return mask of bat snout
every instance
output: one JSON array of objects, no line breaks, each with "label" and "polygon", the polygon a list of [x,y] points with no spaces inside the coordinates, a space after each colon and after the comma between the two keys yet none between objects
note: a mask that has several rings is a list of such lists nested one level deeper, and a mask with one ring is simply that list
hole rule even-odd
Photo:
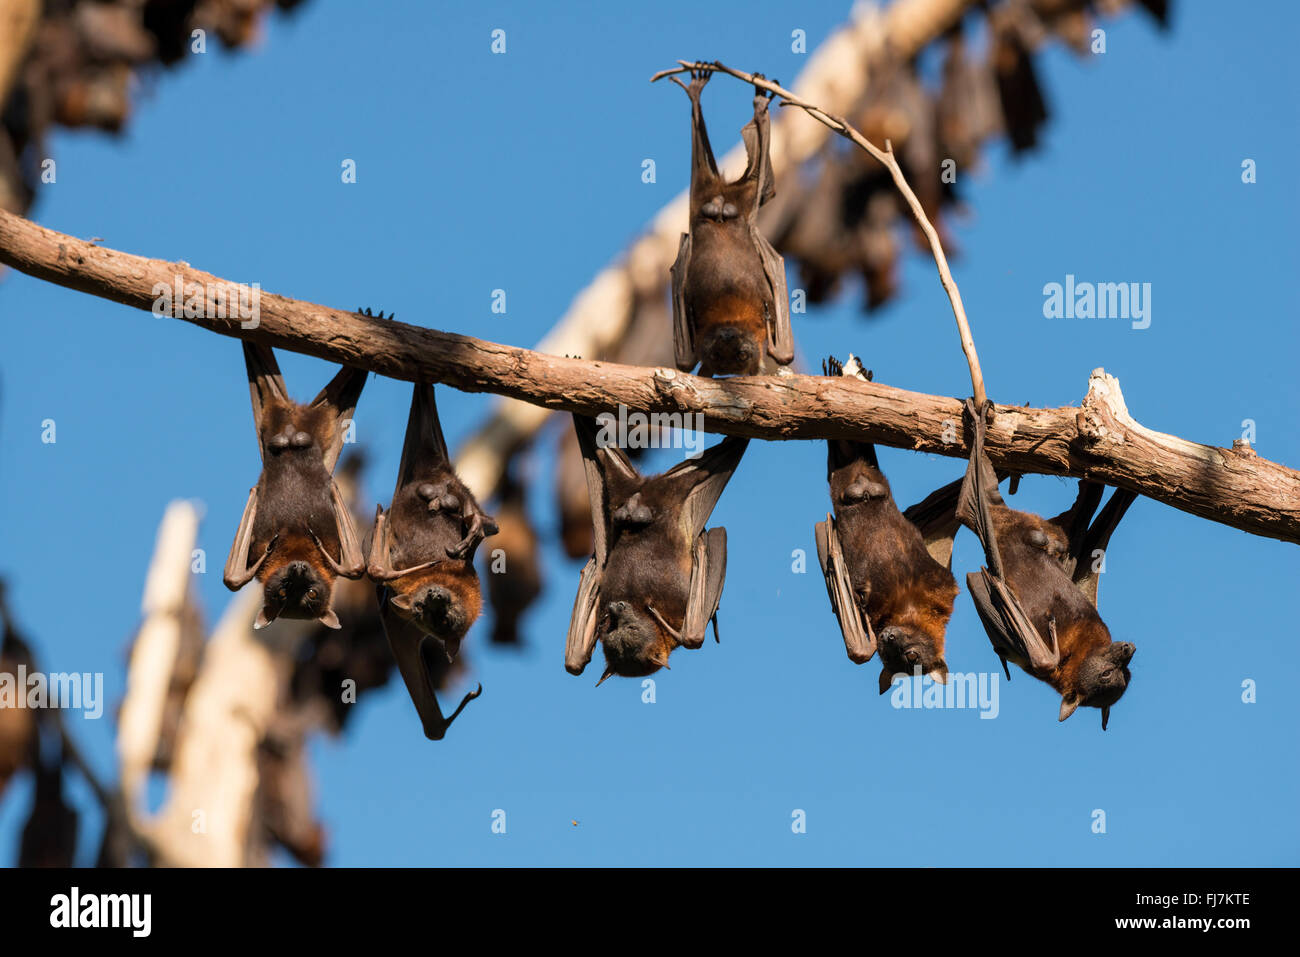
[{"label": "bat snout", "polygon": [[742,328],[732,325],[725,325],[712,332],[703,344],[702,353],[706,363],[719,372],[730,374],[741,374],[752,371],[759,359],[758,348],[752,335]]},{"label": "bat snout", "polygon": [[897,626],[887,626],[880,631],[877,638],[882,661],[888,669],[898,673],[913,674],[919,669],[921,673],[929,673],[940,665],[942,660],[942,650],[935,647],[928,636]]},{"label": "bat snout", "polygon": [[468,628],[465,610],[452,592],[443,585],[435,584],[427,587],[420,592],[413,604],[421,620],[433,634],[444,638],[461,636]]}]

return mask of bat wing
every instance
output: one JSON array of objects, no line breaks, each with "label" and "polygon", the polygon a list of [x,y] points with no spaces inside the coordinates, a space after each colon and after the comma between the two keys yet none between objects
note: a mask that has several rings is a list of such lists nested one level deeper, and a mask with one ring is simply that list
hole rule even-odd
[{"label": "bat wing", "polygon": [[966,404],[967,411],[974,424],[974,438],[966,472],[959,490],[956,514],[959,520],[977,534],[984,549],[988,567],[994,577],[1001,579],[1004,575],[993,522],[989,508],[989,504],[1002,504],[997,477],[984,451],[986,426],[985,409],[976,409],[973,400],[967,399]]},{"label": "bat wing", "polygon": [[582,571],[566,640],[565,667],[571,674],[578,675],[582,673],[593,655],[597,637],[597,626],[599,619],[599,592],[602,574],[597,558],[593,556]]},{"label": "bat wing", "polygon": [[250,492],[235,538],[224,569],[223,580],[227,587],[233,591],[240,589],[254,577],[266,558],[265,554],[250,566],[248,558],[253,536],[257,511],[258,491],[255,486]]},{"label": "bat wing", "polygon": [[1104,492],[1104,485],[1082,479],[1079,483],[1079,491],[1075,502],[1070,509],[1049,521],[1064,530],[1068,542],[1067,555],[1065,562],[1067,573],[1073,575],[1089,528],[1089,524]]},{"label": "bat wing", "polygon": [[612,532],[611,500],[640,482],[641,477],[624,452],[611,442],[601,447],[599,436],[600,428],[595,419],[574,413],[573,419],[580,450],[583,458],[590,504],[595,542],[594,553],[598,568],[603,571],[607,560],[609,544]]},{"label": "bat wing", "polygon": [[959,479],[939,488],[924,499],[906,509],[903,514],[921,533],[927,549],[936,562],[951,570],[953,540],[961,524],[957,516],[957,507],[963,480]]},{"label": "bat wing", "polygon": [[754,118],[742,128],[741,135],[747,152],[748,164],[741,181],[756,180],[758,201],[751,215],[756,214],[758,207],[775,197],[775,179],[770,159],[770,128],[769,99],[766,95],[759,93],[754,98]]},{"label": "bat wing", "polygon": [[441,466],[450,466],[450,458],[440,424],[433,385],[418,382],[413,389],[412,398],[394,495],[421,475],[426,475]]},{"label": "bat wing", "polygon": [[705,452],[698,459],[688,459],[651,481],[673,483],[681,494],[677,499],[682,502],[680,519],[686,541],[693,542],[700,536],[722,492],[734,473],[748,444],[748,439],[729,436]]},{"label": "bat wing", "polygon": [[[726,566],[726,529],[719,527],[703,531],[695,541],[686,613],[681,634],[681,644],[688,648],[699,648],[704,642],[708,622],[713,619],[718,609],[725,580]],[[717,634],[715,621],[715,639]]]},{"label": "bat wing", "polygon": [[398,614],[390,605],[385,586],[377,586],[377,593],[385,635],[422,724],[425,737],[431,740],[441,740],[452,723],[469,702],[482,693],[481,685],[465,696],[450,717],[444,717],[437,698],[432,676],[435,666],[429,656],[446,654],[441,643]]},{"label": "bat wing", "polygon": [[851,660],[858,664],[865,663],[875,654],[877,642],[869,621],[861,613],[854,598],[853,588],[843,556],[833,516],[828,513],[826,521],[815,524],[816,546],[833,612],[839,621],[847,653]]},{"label": "bat wing", "polygon": [[767,328],[769,340],[768,352],[779,365],[789,365],[794,359],[794,344],[790,321],[789,298],[784,261],[753,223],[749,226],[751,239],[759,255],[766,276],[772,291],[773,311],[767,318]]},{"label": "bat wing", "polygon": [[326,408],[330,411],[331,430],[323,447],[325,469],[332,473],[341,452],[347,428],[354,416],[356,406],[368,375],[367,370],[344,366],[309,404],[312,409]]},{"label": "bat wing", "polygon": [[1055,668],[1060,661],[1054,626],[1045,641],[1025,612],[1013,590],[1005,581],[989,504],[1001,504],[1002,500],[997,488],[998,478],[984,451],[986,427],[985,413],[989,405],[977,410],[969,398],[966,407],[975,427],[970,460],[958,494],[957,515],[961,522],[975,531],[983,546],[988,567],[967,575],[968,588],[987,634],[1006,670],[1007,657],[1026,663],[1036,673]]},{"label": "bat wing", "polygon": [[262,452],[261,434],[267,407],[277,402],[282,403],[290,401],[285,383],[272,350],[266,346],[246,340],[242,343],[258,440],[259,456]]},{"label": "bat wing", "polygon": [[986,632],[1005,669],[1007,658],[1027,663],[1035,674],[1053,670],[1059,663],[1059,651],[1054,626],[1047,640],[1043,638],[1026,614],[1010,586],[984,569],[967,574],[968,588]]},{"label": "bat wing", "polygon": [[1098,550],[1104,552],[1108,545],[1109,538],[1129,507],[1137,497],[1136,493],[1126,489],[1117,488],[1087,532],[1077,553],[1073,579],[1093,604],[1097,607],[1100,571],[1096,567],[1095,555]]},{"label": "bat wing", "polygon": [[680,370],[689,372],[695,367],[699,360],[694,346],[693,335],[685,301],[685,291],[692,245],[690,233],[682,233],[678,255],[670,270],[672,289],[673,323],[673,339],[676,365]]}]

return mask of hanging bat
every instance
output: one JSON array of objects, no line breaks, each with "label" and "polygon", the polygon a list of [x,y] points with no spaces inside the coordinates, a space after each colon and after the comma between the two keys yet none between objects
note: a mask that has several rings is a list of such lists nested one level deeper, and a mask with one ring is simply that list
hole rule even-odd
[{"label": "hanging bat", "polygon": [[[575,560],[591,555],[594,542],[584,466],[574,433],[566,428],[560,434],[557,451],[556,480],[556,508],[559,514],[560,537],[566,555]],[[668,304],[660,295],[641,295],[631,306],[631,322],[622,340],[591,358],[626,364],[656,367],[670,365],[675,361],[672,339],[672,319]],[[648,431],[652,447],[657,440],[658,428],[652,425]],[[630,456],[635,460],[643,449],[628,449]]]},{"label": "hanging bat", "polygon": [[331,628],[341,627],[330,602],[336,577],[359,578],[364,572],[364,559],[348,509],[332,475],[367,375],[366,370],[344,367],[307,406],[290,400],[272,350],[245,340],[243,346],[263,468],[257,485],[251,490],[224,571],[225,586],[236,591],[254,578],[263,583],[263,604],[253,626],[260,629],[280,617],[317,620]]},{"label": "hanging bat", "polygon": [[1129,663],[1136,649],[1131,642],[1115,642],[1097,611],[1098,570],[1092,557],[1106,548],[1112,533],[1137,494],[1118,488],[1093,522],[1105,486],[1082,480],[1076,502],[1069,510],[1051,519],[1007,508],[997,489],[998,478],[984,453],[987,405],[977,412],[972,400],[967,400],[967,411],[975,423],[971,458],[959,491],[955,513],[960,521],[977,533],[984,547],[987,567],[967,575],[967,584],[984,627],[1009,679],[1008,660],[1052,686],[1062,697],[1058,720],[1065,721],[1081,704],[1101,709],[1103,731],[1107,727],[1110,709],[1124,693],[1130,680]]},{"label": "hanging bat", "polygon": [[66,801],[63,772],[66,755],[62,753],[51,759],[38,754],[34,764],[35,782],[31,809],[21,835],[18,862],[19,867],[69,868],[73,866],[77,843],[78,812]]},{"label": "hanging bat", "polygon": [[1037,147],[1040,130],[1049,118],[1049,109],[1035,67],[1032,41],[1027,37],[1034,30],[1028,20],[1034,15],[1025,9],[1008,7],[992,20],[993,39],[990,52],[1003,118],[1003,123],[1014,154],[1020,154]]},{"label": "hanging bat", "polygon": [[[879,649],[882,665],[878,690],[885,694],[895,674],[924,674],[946,683],[945,632],[958,589],[950,569],[952,538],[957,526],[955,521],[927,536],[898,510],[872,444],[832,439],[828,443],[828,477],[834,513],[815,526],[816,546],[831,603],[841,628],[848,656],[857,664],[866,663]],[[827,359],[828,375],[854,375],[869,380],[853,356],[846,371],[835,358]]]},{"label": "hanging bat", "polygon": [[685,461],[659,476],[642,477],[622,450],[603,440],[594,419],[574,414],[574,423],[585,465],[595,536],[594,554],[582,571],[566,643],[566,670],[581,675],[600,640],[607,664],[598,685],[612,674],[640,678],[668,665],[668,657],[675,647],[700,648],[711,620],[717,640],[716,615],[724,583],[726,566],[726,529],[704,527],[717,501],[739,463],[749,440],[729,437],[695,459]]},{"label": "hanging bat", "polygon": [[307,756],[306,729],[300,721],[282,714],[272,725],[259,743],[256,754],[258,781],[258,813],[262,826],[270,840],[282,847],[303,866],[318,867],[323,863],[327,847],[326,831],[316,816],[316,806]]},{"label": "hanging bat", "polygon": [[496,533],[498,528],[455,474],[438,419],[433,387],[427,384],[415,384],[397,482],[388,512],[378,506],[367,561],[367,574],[376,584],[384,630],[428,739],[439,741],[467,703],[481,693],[481,687],[466,695],[452,716],[444,719],[436,697],[438,675],[446,670],[445,663],[455,659],[461,642],[481,610],[481,589],[472,558],[482,538]]},{"label": "hanging bat", "polygon": [[693,71],[689,87],[674,76],[672,80],[688,92],[692,107],[692,158],[688,233],[682,234],[678,256],[671,269],[675,352],[678,369],[689,372],[699,363],[699,375],[772,373],[792,363],[794,351],[783,259],[756,228],[758,207],[776,194],[769,154],[770,136],[769,95],[756,87],[753,120],[741,131],[750,162],[739,180],[727,184],[720,174],[708,140],[699,95],[712,74],[707,70]]},{"label": "hanging bat", "polygon": [[487,580],[489,601],[493,610],[492,644],[520,646],[519,619],[541,594],[542,582],[538,537],[528,513],[525,483],[514,475],[508,462],[498,489],[498,507],[496,517],[498,534],[494,541],[493,553],[500,548],[505,565],[501,571],[496,570],[494,563],[490,566]]}]

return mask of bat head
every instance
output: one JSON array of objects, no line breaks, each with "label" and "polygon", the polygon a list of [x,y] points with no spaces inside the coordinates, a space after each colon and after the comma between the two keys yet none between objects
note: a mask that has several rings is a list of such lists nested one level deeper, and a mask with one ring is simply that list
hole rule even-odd
[{"label": "bat head", "polygon": [[1110,707],[1123,695],[1131,678],[1128,666],[1136,648],[1131,642],[1111,642],[1108,646],[1088,656],[1079,667],[1072,687],[1063,694],[1058,720],[1064,721],[1081,705],[1100,708],[1102,712],[1102,726],[1104,731],[1107,727]]},{"label": "bat head", "polygon": [[472,565],[463,561],[447,561],[423,572],[412,573],[387,584],[391,590],[390,603],[397,613],[430,635],[444,642],[453,655],[481,609],[481,594],[477,575]]},{"label": "bat head", "polygon": [[341,627],[337,616],[330,606],[333,580],[321,569],[304,560],[295,560],[287,563],[271,572],[264,581],[263,605],[253,626],[258,630],[280,617],[296,619],[317,620],[328,627],[336,629]]},{"label": "bat head", "polygon": [[759,371],[766,331],[765,320],[755,298],[719,296],[711,303],[706,315],[701,315],[699,323],[699,351],[704,364],[721,374],[753,374]]},{"label": "bat head", "polygon": [[888,689],[895,674],[913,675],[917,673],[927,675],[937,682],[946,683],[948,674],[944,653],[943,632],[936,637],[921,628],[891,623],[877,634],[877,645],[883,667],[880,680],[880,690],[882,694]]},{"label": "bat head", "polygon": [[601,627],[601,640],[606,660],[606,667],[601,681],[613,674],[628,677],[644,677],[668,666],[668,657],[673,645],[648,612],[629,601],[618,600],[607,603]]}]

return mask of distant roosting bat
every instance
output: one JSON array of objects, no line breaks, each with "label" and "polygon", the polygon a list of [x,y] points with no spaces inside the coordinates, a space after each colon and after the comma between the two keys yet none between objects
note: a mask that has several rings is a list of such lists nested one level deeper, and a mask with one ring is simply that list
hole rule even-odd
[{"label": "distant roosting bat", "polygon": [[481,611],[481,587],[473,563],[474,552],[484,537],[497,533],[497,526],[455,474],[441,430],[432,385],[415,384],[396,486],[388,512],[378,506],[368,554],[367,573],[375,583],[386,635],[428,739],[439,740],[466,704],[482,692],[481,686],[466,695],[450,718],[444,718],[436,697],[436,676],[444,669],[432,656],[454,659],[464,636]]},{"label": "distant roosting bat", "polygon": [[224,583],[234,591],[256,578],[263,583],[263,603],[253,627],[261,628],[277,618],[315,619],[332,628],[340,627],[330,603],[335,577],[360,578],[364,571],[364,561],[349,510],[331,476],[368,372],[345,366],[307,406],[291,400],[270,348],[245,341],[243,347],[263,469],[257,485],[251,490],[224,572]]},{"label": "distant roosting bat", "polygon": [[611,444],[603,444],[594,419],[574,414],[574,424],[585,464],[595,538],[595,552],[582,572],[566,643],[566,669],[580,675],[590,660],[598,639],[604,647],[606,665],[601,681],[613,674],[640,678],[668,665],[668,656],[677,645],[696,649],[703,643],[708,623],[715,618],[726,576],[726,529],[703,527],[742,456],[748,440],[730,436],[696,459],[685,461],[661,475],[647,478],[640,475],[622,450]]},{"label": "distant roosting bat", "polygon": [[687,373],[700,363],[699,375],[769,373],[792,363],[794,352],[783,260],[755,225],[759,207],[776,193],[769,155],[770,127],[768,108],[770,94],[756,88],[753,120],[741,130],[750,162],[741,179],[728,185],[720,174],[709,143],[699,98],[712,73],[694,70],[689,87],[673,76],[672,80],[688,92],[692,107],[692,151],[689,232],[682,235],[677,258],[671,269],[676,363]]}]

